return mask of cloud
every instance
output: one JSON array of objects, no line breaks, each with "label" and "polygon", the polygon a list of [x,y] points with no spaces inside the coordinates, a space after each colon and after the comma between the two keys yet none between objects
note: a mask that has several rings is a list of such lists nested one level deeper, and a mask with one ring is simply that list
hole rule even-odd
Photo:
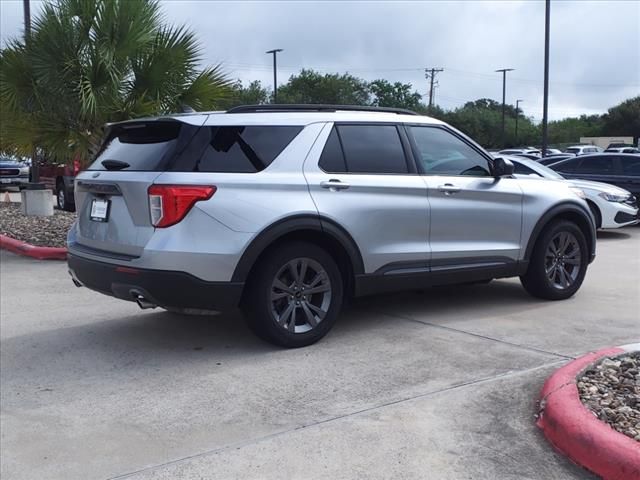
[{"label": "cloud", "polygon": [[[507,76],[507,102],[523,99],[524,113],[540,120],[542,113],[544,39],[544,1],[390,1],[386,2],[342,1],[253,1],[162,0],[168,22],[187,25],[197,33],[204,47],[205,63],[223,63],[231,76],[247,81],[258,79],[271,88],[272,81],[271,57],[263,52],[273,48],[284,48],[278,59],[279,80],[284,81],[303,67],[329,72],[349,72],[369,80],[382,77],[392,81],[411,82],[420,93],[426,94],[429,88],[424,75],[424,67],[443,67],[435,97],[436,103],[446,108],[460,106],[466,101],[484,97],[501,100],[502,90],[501,75],[493,71],[499,68],[515,68]],[[551,17],[550,86],[550,115],[551,119],[601,112],[627,98],[640,94],[640,1],[552,1]],[[22,1],[0,1],[2,40],[21,33]]]}]

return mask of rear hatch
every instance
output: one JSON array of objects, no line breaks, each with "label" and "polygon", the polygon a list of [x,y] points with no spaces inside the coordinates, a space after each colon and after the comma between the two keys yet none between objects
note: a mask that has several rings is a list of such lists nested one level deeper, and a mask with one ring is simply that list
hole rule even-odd
[{"label": "rear hatch", "polygon": [[206,119],[207,115],[194,115],[185,117],[134,121],[110,125],[104,143],[90,167],[76,178],[75,195],[78,223],[75,248],[88,253],[129,257],[139,257],[154,231],[149,211],[148,188],[160,174],[185,156],[190,157],[201,154],[192,150],[197,147],[192,140]]}]

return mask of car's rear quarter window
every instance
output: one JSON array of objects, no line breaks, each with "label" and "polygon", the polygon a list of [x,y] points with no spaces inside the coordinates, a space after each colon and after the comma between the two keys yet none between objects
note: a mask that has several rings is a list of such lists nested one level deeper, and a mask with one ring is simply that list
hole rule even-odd
[{"label": "car's rear quarter window", "polygon": [[254,173],[262,170],[269,166],[273,161],[300,132],[303,127],[295,126],[222,126],[218,127],[208,127],[210,139],[197,165],[197,171],[212,172],[223,172]]}]

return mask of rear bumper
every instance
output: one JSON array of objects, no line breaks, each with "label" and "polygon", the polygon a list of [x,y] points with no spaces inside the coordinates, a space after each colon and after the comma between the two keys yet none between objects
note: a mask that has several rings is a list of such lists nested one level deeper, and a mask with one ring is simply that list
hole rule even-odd
[{"label": "rear bumper", "polygon": [[245,283],[235,282],[206,282],[185,272],[154,270],[134,268],[91,260],[68,253],[68,265],[71,276],[83,286],[101,293],[125,300],[135,301],[137,295],[141,295],[149,302],[161,307],[190,308],[208,310],[229,310],[238,306]]}]

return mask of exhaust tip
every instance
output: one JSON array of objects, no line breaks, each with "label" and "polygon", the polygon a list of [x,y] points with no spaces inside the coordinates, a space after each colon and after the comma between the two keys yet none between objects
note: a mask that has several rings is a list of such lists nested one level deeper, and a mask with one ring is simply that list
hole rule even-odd
[{"label": "exhaust tip", "polygon": [[141,309],[152,309],[157,307],[158,306],[154,303],[145,298],[139,291],[135,290],[131,290],[130,294],[131,294],[133,298]]}]

